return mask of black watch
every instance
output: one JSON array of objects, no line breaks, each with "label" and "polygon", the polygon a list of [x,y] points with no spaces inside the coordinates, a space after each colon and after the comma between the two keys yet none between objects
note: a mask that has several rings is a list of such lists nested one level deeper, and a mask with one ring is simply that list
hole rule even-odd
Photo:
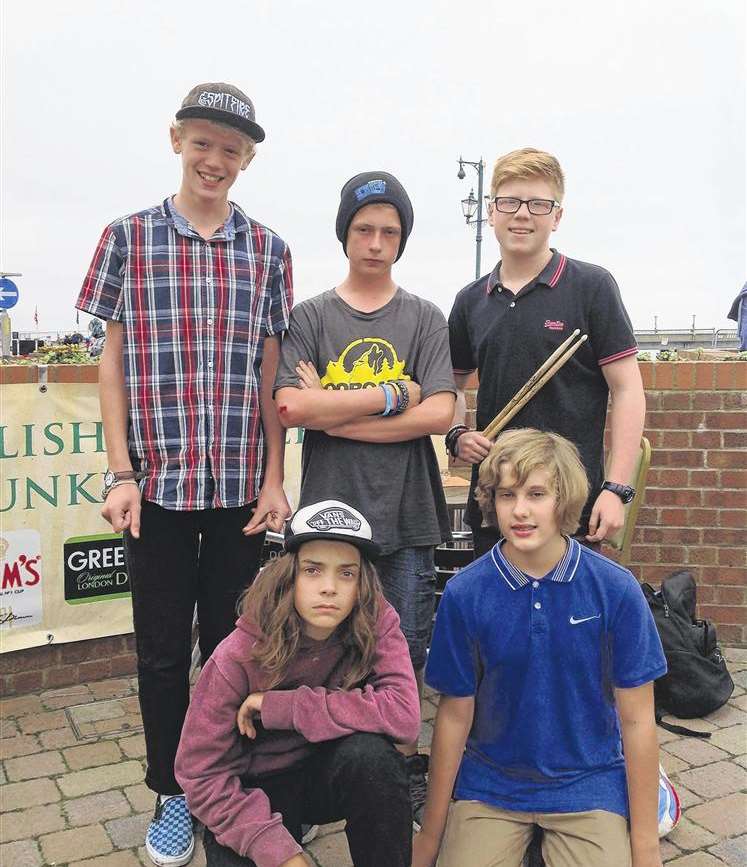
[{"label": "black watch", "polygon": [[629,486],[616,483],[605,480],[601,486],[602,490],[608,490],[617,495],[625,505],[629,504],[634,498],[636,493],[635,489]]}]

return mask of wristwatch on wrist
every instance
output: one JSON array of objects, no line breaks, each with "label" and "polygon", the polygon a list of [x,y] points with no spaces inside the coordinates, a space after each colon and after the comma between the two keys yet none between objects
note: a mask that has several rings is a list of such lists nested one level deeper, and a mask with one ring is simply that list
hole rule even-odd
[{"label": "wristwatch on wrist", "polygon": [[106,499],[107,495],[118,482],[128,481],[132,481],[136,482],[146,477],[146,473],[139,471],[131,470],[115,472],[108,468],[104,474],[104,487],[102,491],[102,499]]},{"label": "wristwatch on wrist", "polygon": [[602,490],[608,490],[617,495],[625,505],[629,504],[634,498],[636,493],[635,489],[629,486],[605,480],[601,486]]}]

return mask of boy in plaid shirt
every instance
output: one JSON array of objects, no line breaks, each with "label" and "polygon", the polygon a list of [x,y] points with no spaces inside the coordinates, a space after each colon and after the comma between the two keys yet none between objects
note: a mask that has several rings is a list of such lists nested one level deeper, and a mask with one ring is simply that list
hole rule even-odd
[{"label": "boy in plaid shirt", "polygon": [[277,419],[272,397],[281,333],[287,330],[292,299],[292,272],[289,248],[275,233],[250,218],[227,198],[229,189],[254,156],[256,143],[265,139],[248,96],[227,83],[204,83],[190,90],[171,128],[172,148],[182,159],[182,181],[178,193],[155,206],[113,222],[104,230],[75,306],[107,321],[107,339],[100,367],[100,397],[108,460],[102,515],[123,535],[132,593],[140,697],[147,751],[146,784],[157,793],[155,816],[146,836],[147,851],[156,865],[186,865],[194,850],[191,817],[172,769],[189,697],[191,623],[196,603],[203,661],[233,628],[236,598],[257,572],[266,528],[279,532],[290,510],[283,491],[284,431]]}]

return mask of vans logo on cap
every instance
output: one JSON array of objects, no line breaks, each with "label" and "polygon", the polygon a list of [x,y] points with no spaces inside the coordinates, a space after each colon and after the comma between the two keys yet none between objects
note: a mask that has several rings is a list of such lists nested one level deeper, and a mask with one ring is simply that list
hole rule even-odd
[{"label": "vans logo on cap", "polygon": [[360,201],[371,195],[377,194],[381,195],[386,192],[386,181],[382,179],[371,180],[354,191],[356,199]]},{"label": "vans logo on cap", "polygon": [[306,521],[308,525],[318,531],[341,530],[346,530],[356,532],[361,529],[361,520],[347,510],[336,508],[327,508],[318,512]]}]

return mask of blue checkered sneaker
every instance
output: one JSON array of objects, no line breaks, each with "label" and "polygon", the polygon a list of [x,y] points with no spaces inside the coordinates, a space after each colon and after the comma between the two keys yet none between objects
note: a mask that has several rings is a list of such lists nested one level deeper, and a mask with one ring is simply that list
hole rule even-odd
[{"label": "blue checkered sneaker", "polygon": [[155,812],[146,835],[146,849],[151,860],[159,867],[180,867],[187,864],[192,858],[194,851],[193,823],[184,795],[168,796],[163,800],[157,795]]}]

